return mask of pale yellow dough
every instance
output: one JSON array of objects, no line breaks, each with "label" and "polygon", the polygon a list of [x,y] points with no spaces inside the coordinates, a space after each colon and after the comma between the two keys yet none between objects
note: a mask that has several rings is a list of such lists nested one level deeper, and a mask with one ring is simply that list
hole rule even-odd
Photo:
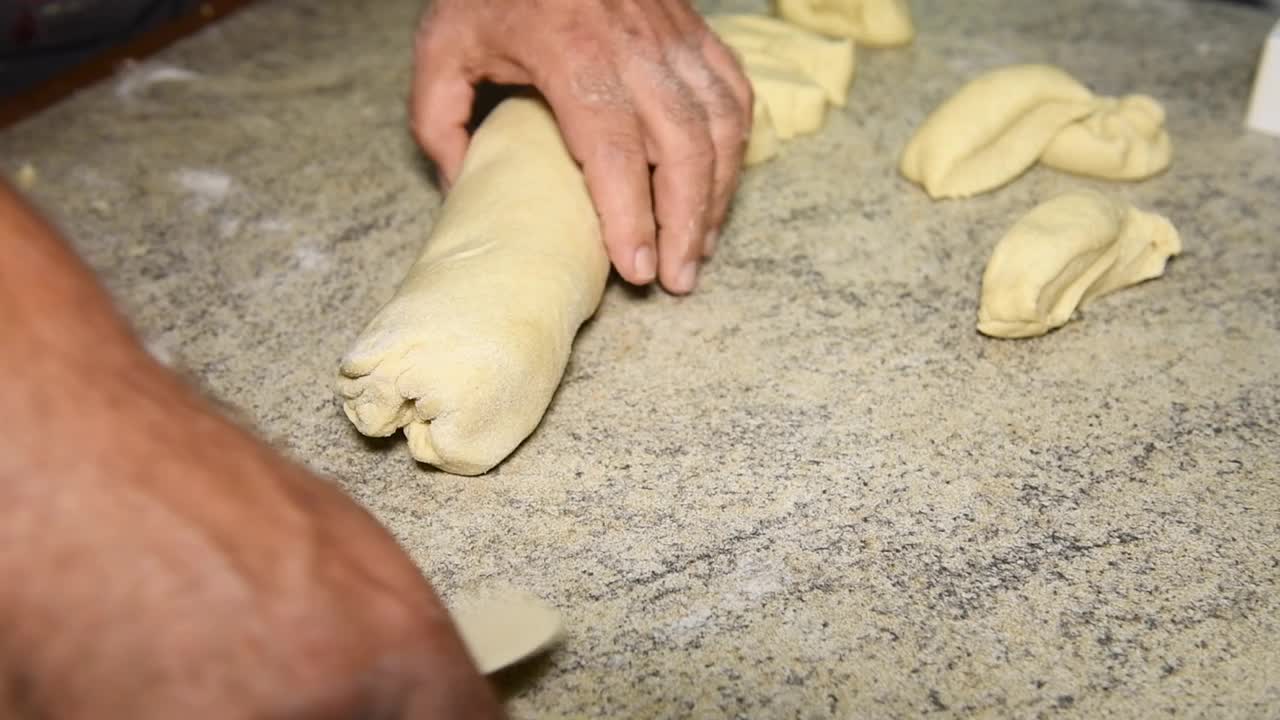
[{"label": "pale yellow dough", "polygon": [[740,59],[756,96],[753,112],[753,128],[745,158],[746,165],[764,162],[778,153],[782,141],[818,131],[823,125],[829,104],[844,106],[857,63],[852,41],[830,39],[783,21],[760,15],[712,15],[707,22],[720,38]]},{"label": "pale yellow dough", "polygon": [[341,361],[339,385],[345,412],[362,434],[387,437],[403,427],[413,458],[456,474],[484,473],[508,456],[538,425],[559,383],[578,327],[594,313],[601,299],[609,268],[598,221],[580,169],[568,153],[550,110],[539,99],[507,99],[485,120],[472,139],[460,176],[446,199],[426,246],[389,302],[380,309]]},{"label": "pale yellow dough", "polygon": [[906,0],[775,0],[776,10],[783,19],[814,31],[829,35],[847,37],[870,47],[887,47],[903,45],[911,42],[915,33],[909,9]]},{"label": "pale yellow dough", "polygon": [[794,68],[802,72],[808,79],[822,88],[828,101],[837,107],[846,105],[856,65],[856,55],[852,41],[826,38],[797,26],[768,16],[748,14],[714,15],[708,18],[708,23],[717,36],[741,56],[765,65]]},{"label": "pale yellow dough", "polygon": [[1153,176],[1167,168],[1171,159],[1171,144],[1164,123],[1164,109],[1151,97],[1135,95],[1119,99],[1099,97],[1059,68],[1043,65],[1020,65],[994,70],[969,82],[930,115],[908,143],[900,162],[901,174],[924,187],[932,198],[970,197],[1006,185],[1039,161],[1066,171],[1112,180],[1137,180]]},{"label": "pale yellow dough", "polygon": [[1162,275],[1168,259],[1182,251],[1179,233],[1165,217],[1136,208],[1093,191],[1074,191],[1045,202],[1018,221],[996,246],[984,272],[977,329],[985,335],[1004,338],[1022,338],[1042,335],[1067,323],[1076,308],[1097,297]]},{"label": "pale yellow dough", "polygon": [[1147,178],[1166,170],[1172,159],[1171,139],[1165,128],[1165,111],[1158,101],[1146,95],[1131,95],[1123,98],[1100,98],[1093,112],[1081,120],[1068,125],[1055,136],[1040,158],[1044,164],[1064,171],[1114,180],[1138,180]]}]

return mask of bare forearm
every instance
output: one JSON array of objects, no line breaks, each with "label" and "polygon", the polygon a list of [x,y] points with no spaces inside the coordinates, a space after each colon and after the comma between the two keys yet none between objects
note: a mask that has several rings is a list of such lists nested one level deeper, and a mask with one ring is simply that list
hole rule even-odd
[{"label": "bare forearm", "polygon": [[114,720],[183,717],[352,717],[403,705],[442,709],[440,717],[496,717],[501,714],[488,686],[477,673],[439,602],[414,566],[376,521],[331,485],[281,456],[233,423],[146,353],[92,274],[57,233],[9,188],[0,185],[0,466],[0,717]]}]

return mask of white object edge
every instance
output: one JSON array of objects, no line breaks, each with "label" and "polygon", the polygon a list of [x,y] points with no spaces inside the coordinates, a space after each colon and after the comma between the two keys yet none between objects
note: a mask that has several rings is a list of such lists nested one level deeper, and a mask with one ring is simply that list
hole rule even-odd
[{"label": "white object edge", "polygon": [[1246,124],[1249,129],[1273,135],[1280,136],[1280,22],[1276,23],[1269,35],[1265,44],[1256,74]]}]

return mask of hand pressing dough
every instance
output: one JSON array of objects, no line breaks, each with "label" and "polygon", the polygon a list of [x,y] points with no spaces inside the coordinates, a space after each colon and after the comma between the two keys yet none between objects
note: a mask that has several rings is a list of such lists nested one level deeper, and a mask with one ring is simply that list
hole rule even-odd
[{"label": "hand pressing dough", "polygon": [[741,61],[756,96],[753,112],[753,127],[745,159],[746,165],[758,164],[776,155],[782,141],[819,130],[825,119],[828,103],[843,106],[846,102],[855,67],[854,47],[851,41],[829,39],[777,19],[758,15],[721,15],[708,17],[708,24]]},{"label": "hand pressing dough", "polygon": [[470,655],[482,674],[489,674],[544,652],[560,640],[563,633],[560,615],[556,610],[534,597],[523,595],[513,595],[465,605],[451,613],[454,624]]},{"label": "hand pressing dough", "polygon": [[847,37],[870,47],[886,47],[903,45],[911,42],[915,33],[906,0],[776,0],[776,9],[783,19],[814,31],[829,35]]},{"label": "hand pressing dough", "polygon": [[1017,222],[996,246],[984,272],[977,330],[992,337],[1021,338],[1042,335],[1065,324],[1078,306],[1103,295],[1162,275],[1168,258],[1181,252],[1181,238],[1167,219],[1091,191],[1075,191],[1041,204]]},{"label": "hand pressing dough", "polygon": [[971,81],[930,115],[910,141],[900,161],[900,171],[909,179],[922,185],[933,198],[969,197],[1008,184],[1040,160],[1060,169],[1107,179],[1142,180],[1166,169],[1171,158],[1170,141],[1163,126],[1164,112],[1157,102],[1147,96],[1130,96],[1121,100],[1099,97],[1062,70],[1046,65],[1021,65],[995,70]]},{"label": "hand pressing dough", "polygon": [[581,172],[564,145],[550,110],[538,99],[516,98],[503,101],[485,120],[472,139],[459,178],[448,195],[426,246],[389,302],[378,311],[341,362],[339,388],[347,415],[363,435],[387,437],[403,427],[413,458],[456,474],[481,474],[503,460],[539,423],[563,374],[577,329],[597,310],[609,269],[598,220]]}]

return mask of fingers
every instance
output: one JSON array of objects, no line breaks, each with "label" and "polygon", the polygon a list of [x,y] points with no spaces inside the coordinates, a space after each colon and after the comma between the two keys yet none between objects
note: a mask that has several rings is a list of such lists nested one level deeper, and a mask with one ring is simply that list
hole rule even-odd
[{"label": "fingers", "polygon": [[637,62],[642,79],[636,82],[640,117],[646,133],[649,159],[654,164],[653,185],[654,214],[658,225],[659,281],[669,291],[676,294],[687,294],[696,287],[699,262],[709,229],[708,214],[713,195],[716,157],[708,112],[689,85],[666,62]]},{"label": "fingers", "polygon": [[[722,227],[738,185],[746,146],[750,136],[754,98],[751,86],[735,57],[709,30],[704,37],[702,51],[718,82],[713,90],[713,134],[717,148],[717,170],[716,193],[713,202],[711,220],[713,232],[710,237],[714,239]],[[714,240],[703,250],[709,257],[714,251]]]},{"label": "fingers", "polygon": [[453,47],[454,42],[445,31],[435,32],[429,17],[421,27],[415,40],[415,64],[410,99],[411,126],[417,141],[436,165],[446,186],[450,185],[457,179],[469,141],[467,126],[474,100],[474,89],[461,64],[462,49]]},{"label": "fingers", "polygon": [[610,260],[621,276],[630,283],[644,286],[657,278],[658,258],[650,177],[643,130],[632,103],[612,73],[599,72],[603,63],[590,63],[590,69],[575,74],[571,86],[550,85],[544,93],[556,115],[570,151],[583,167],[584,176],[601,222],[601,229]]},{"label": "fingers", "polygon": [[708,27],[703,19],[684,0],[667,0],[668,12],[684,43],[672,46],[668,57],[675,56],[672,64],[695,93],[707,111],[715,154],[715,172],[711,205],[708,212],[708,233],[703,249],[704,258],[712,255],[736,188],[750,131],[753,98],[751,86],[737,60]]}]

